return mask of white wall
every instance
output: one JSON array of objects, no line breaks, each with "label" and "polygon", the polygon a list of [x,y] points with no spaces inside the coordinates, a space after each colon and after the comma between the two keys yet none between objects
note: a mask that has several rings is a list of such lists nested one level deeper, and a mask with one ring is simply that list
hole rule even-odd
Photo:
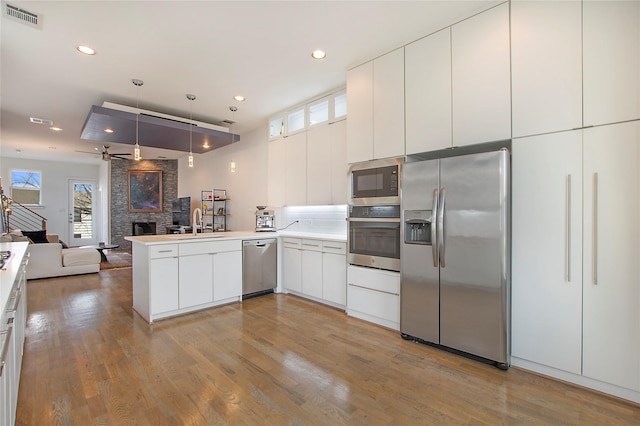
[{"label": "white wall", "polygon": [[[230,200],[227,205],[228,217],[227,229],[233,231],[253,230],[255,226],[255,211],[257,205],[266,205],[267,199],[267,150],[266,123],[263,127],[241,136],[241,140],[222,148],[217,149],[206,154],[194,154],[194,168],[188,168],[186,155],[178,161],[178,197],[191,197],[191,210],[200,206],[200,190],[225,189]],[[232,156],[236,163],[236,172],[231,174],[230,165]]]},{"label": "white wall", "polygon": [[[2,178],[3,189],[10,196],[11,169],[33,170],[42,172],[42,207],[34,207],[33,210],[47,219],[47,232],[58,234],[63,241],[67,241],[69,204],[68,197],[68,179],[90,179],[99,183],[99,166],[93,165],[12,158],[2,157],[0,161],[0,171]],[[102,211],[102,199],[98,195],[97,204],[97,210]],[[98,239],[103,241],[102,235],[97,235]],[[102,187],[98,184],[98,190]],[[99,215],[98,220],[101,220]]]}]

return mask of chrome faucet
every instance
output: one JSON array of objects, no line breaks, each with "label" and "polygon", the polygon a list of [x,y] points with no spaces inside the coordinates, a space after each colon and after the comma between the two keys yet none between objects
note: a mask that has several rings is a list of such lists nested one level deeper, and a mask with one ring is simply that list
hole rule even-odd
[{"label": "chrome faucet", "polygon": [[195,208],[193,212],[192,219],[193,236],[197,236],[197,228],[198,226],[202,226],[203,219],[202,218],[202,212],[200,208]]}]

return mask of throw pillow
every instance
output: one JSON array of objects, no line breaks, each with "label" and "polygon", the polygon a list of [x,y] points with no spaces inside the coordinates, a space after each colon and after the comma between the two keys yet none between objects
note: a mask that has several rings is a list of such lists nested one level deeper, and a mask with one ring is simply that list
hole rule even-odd
[{"label": "throw pillow", "polygon": [[22,234],[27,237],[31,239],[34,243],[46,243],[50,242],[47,239],[46,234],[46,230],[41,230],[39,231],[22,231]]},{"label": "throw pillow", "polygon": [[12,242],[12,235],[7,233],[2,233],[4,234],[0,235],[0,242]]}]

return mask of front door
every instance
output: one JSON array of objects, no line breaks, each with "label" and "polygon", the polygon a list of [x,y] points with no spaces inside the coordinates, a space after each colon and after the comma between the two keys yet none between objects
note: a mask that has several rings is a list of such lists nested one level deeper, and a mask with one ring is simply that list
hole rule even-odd
[{"label": "front door", "polygon": [[97,244],[96,226],[97,222],[96,195],[95,191],[96,187],[95,181],[85,180],[69,180],[69,215],[68,219],[69,225],[68,235],[69,246],[93,245]]}]

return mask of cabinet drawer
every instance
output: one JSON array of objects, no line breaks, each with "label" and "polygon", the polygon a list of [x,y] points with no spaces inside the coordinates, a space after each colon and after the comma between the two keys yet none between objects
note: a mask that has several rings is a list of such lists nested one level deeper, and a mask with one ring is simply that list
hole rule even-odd
[{"label": "cabinet drawer", "polygon": [[400,295],[400,274],[395,272],[385,271],[380,270],[353,266],[348,266],[348,284],[387,293],[394,295]]},{"label": "cabinet drawer", "polygon": [[321,252],[322,250],[322,241],[320,240],[307,239],[303,239],[301,244],[303,250],[316,251]]},{"label": "cabinet drawer", "polygon": [[169,244],[167,245],[150,246],[149,255],[151,259],[161,258],[176,257],[178,256],[178,244]]},{"label": "cabinet drawer", "polygon": [[282,239],[282,240],[284,247],[289,248],[301,249],[302,247],[302,240],[297,238],[288,238],[286,237]]},{"label": "cabinet drawer", "polygon": [[398,324],[400,319],[400,296],[352,285],[348,285],[348,293],[347,297],[349,314],[357,316],[357,312],[364,314],[368,317],[373,317],[368,319],[379,324],[395,328],[395,324]]},{"label": "cabinet drawer", "polygon": [[214,242],[209,241],[205,242],[199,242],[181,243],[179,246],[179,252],[180,256],[202,254],[214,253]]},{"label": "cabinet drawer", "polygon": [[229,240],[227,241],[206,241],[191,243],[184,243],[180,244],[179,249],[180,256],[202,254],[209,254],[232,251],[242,251],[241,240]]},{"label": "cabinet drawer", "polygon": [[327,253],[344,254],[346,255],[346,243],[344,242],[330,241],[323,241],[322,251]]}]

